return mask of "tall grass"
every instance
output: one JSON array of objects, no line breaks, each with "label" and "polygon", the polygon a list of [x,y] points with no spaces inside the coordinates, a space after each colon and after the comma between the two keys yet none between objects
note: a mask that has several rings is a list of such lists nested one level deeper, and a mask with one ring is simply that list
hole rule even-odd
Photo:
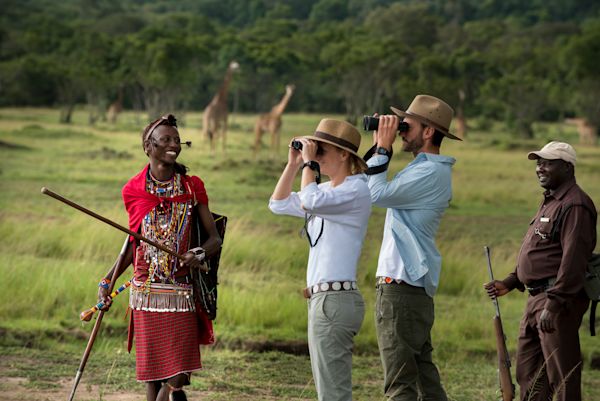
[{"label": "tall grass", "polygon": [[[75,112],[73,125],[58,125],[57,111],[40,109],[0,109],[0,173],[5,187],[0,196],[1,273],[5,280],[0,296],[0,324],[14,326],[77,327],[79,312],[95,304],[98,279],[109,269],[120,250],[123,234],[40,193],[41,186],[47,187],[125,226],[128,219],[121,203],[120,191],[123,184],[143,167],[147,160],[141,149],[140,136],[146,117],[126,112],[115,126],[101,124],[90,128],[84,111]],[[211,154],[201,134],[199,113],[182,114],[181,139],[194,141],[192,149],[184,149],[179,159],[206,182],[211,209],[230,218],[221,261],[217,337],[223,339],[305,339],[307,306],[299,291],[304,286],[308,245],[298,234],[303,222],[299,219],[271,215],[267,207],[268,198],[285,163],[286,147],[274,153],[265,146],[256,159],[252,153],[254,115],[233,115],[226,154]],[[519,142],[503,131],[473,131],[464,142],[444,141],[443,153],[456,157],[452,204],[442,222],[437,242],[444,259],[432,340],[442,358],[466,358],[473,353],[494,354],[492,321],[493,309],[481,286],[488,279],[483,246],[490,245],[495,275],[501,278],[512,270],[521,239],[542,195],[534,174],[534,163],[526,159],[527,151],[541,147],[548,139],[576,140],[571,127],[539,125],[536,139]],[[377,352],[373,321],[375,273],[385,211],[374,208],[359,266],[359,285],[367,303],[367,315],[356,343],[360,352]],[[600,149],[578,147],[579,162],[576,170],[579,184],[600,203]],[[311,134],[322,115],[286,114],[284,118],[282,145],[293,136]],[[514,350],[518,321],[525,299],[516,293],[501,300],[510,348]],[[122,327],[127,294],[117,300],[116,310],[105,324]],[[394,173],[407,164],[413,157],[397,150],[390,168]],[[600,353],[600,344],[582,336],[586,354]],[[364,134],[362,150],[367,150],[372,138]]]}]

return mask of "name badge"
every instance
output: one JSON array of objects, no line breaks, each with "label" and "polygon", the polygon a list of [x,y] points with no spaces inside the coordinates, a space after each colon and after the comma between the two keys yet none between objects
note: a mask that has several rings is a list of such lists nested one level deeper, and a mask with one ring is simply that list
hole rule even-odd
[{"label": "name badge", "polygon": [[540,220],[540,222],[546,223],[550,221],[551,220],[547,217],[541,217]]}]

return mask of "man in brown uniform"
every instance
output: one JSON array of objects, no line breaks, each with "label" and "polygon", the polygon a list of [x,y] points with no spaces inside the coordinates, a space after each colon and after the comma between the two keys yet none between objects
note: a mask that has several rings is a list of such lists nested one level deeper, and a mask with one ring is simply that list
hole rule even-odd
[{"label": "man in brown uniform", "polygon": [[531,223],[522,244],[515,271],[502,281],[496,280],[484,285],[490,297],[502,296],[515,288],[529,292],[526,308],[521,322],[518,342],[516,375],[520,388],[520,400],[548,400],[554,393],[557,400],[570,401],[581,401],[581,355],[578,331],[583,316],[588,307],[589,301],[583,289],[583,285],[587,263],[596,244],[596,209],[588,195],[576,184],[574,170],[576,159],[575,150],[568,143],[550,142],[539,151],[528,153],[528,159],[537,160],[536,172],[541,186],[545,189],[544,198],[537,213]]}]

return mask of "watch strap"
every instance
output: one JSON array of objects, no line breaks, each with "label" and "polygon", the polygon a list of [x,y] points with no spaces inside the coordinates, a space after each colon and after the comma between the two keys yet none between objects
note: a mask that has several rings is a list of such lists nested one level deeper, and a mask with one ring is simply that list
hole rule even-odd
[{"label": "watch strap", "polygon": [[[366,175],[373,175],[378,174],[384,172],[388,169],[391,158],[393,154],[393,150],[388,152],[388,161],[381,165],[369,167],[367,169],[365,172]],[[366,153],[362,160],[368,161],[373,155],[375,155],[378,148],[377,145],[373,145]],[[386,148],[381,148],[384,149]]]}]

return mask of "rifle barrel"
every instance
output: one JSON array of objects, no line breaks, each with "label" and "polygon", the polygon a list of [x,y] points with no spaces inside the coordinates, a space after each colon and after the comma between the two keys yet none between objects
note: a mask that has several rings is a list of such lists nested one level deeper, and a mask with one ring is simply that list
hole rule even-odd
[{"label": "rifle barrel", "polygon": [[[490,276],[490,281],[494,281],[494,278],[491,263],[491,258],[490,249],[488,246],[484,246],[484,248],[486,255],[488,268],[489,278]],[[496,312],[496,316],[500,319],[500,311],[498,301],[496,297],[495,297],[491,300],[494,304]]]}]

